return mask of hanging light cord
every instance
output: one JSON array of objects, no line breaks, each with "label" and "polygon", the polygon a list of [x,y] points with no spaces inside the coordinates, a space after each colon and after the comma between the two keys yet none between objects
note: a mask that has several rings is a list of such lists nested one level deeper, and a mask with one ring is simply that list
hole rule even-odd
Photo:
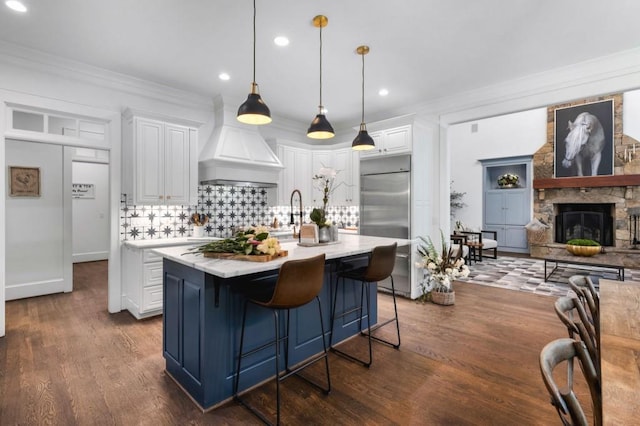
[{"label": "hanging light cord", "polygon": [[364,113],[364,94],[365,86],[364,61],[364,54],[361,54],[362,58],[362,117],[361,124],[364,124],[365,120],[364,119],[365,114]]},{"label": "hanging light cord", "polygon": [[255,86],[256,77],[255,79],[256,73],[256,1],[254,0],[253,3],[253,83]]},{"label": "hanging light cord", "polygon": [[320,31],[320,58],[319,62],[320,66],[320,78],[319,97],[320,103],[319,107],[320,111],[319,110],[320,114],[323,114],[322,89],[322,29],[323,25],[322,24],[322,19],[319,27]]}]

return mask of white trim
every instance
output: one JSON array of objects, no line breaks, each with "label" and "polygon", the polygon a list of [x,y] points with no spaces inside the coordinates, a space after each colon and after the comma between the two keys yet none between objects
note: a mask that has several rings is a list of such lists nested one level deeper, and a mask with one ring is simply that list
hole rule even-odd
[{"label": "white trim", "polygon": [[109,256],[109,251],[101,251],[99,252],[93,252],[85,253],[73,254],[72,261],[74,263],[90,262],[97,261],[108,260]]},{"label": "white trim", "polygon": [[[121,267],[120,261],[119,217],[121,186],[121,116],[120,112],[48,98],[6,90],[0,88],[0,164],[5,164],[5,140],[7,133],[12,134],[16,132],[7,132],[6,124],[8,105],[17,104],[88,117],[105,123],[105,138],[101,145],[93,147],[97,149],[109,150],[109,177],[110,193],[109,197],[110,225],[110,241],[108,275],[108,297],[107,304],[109,312],[113,313],[121,311],[121,296],[122,292],[120,271]],[[5,209],[0,209],[0,270],[0,337],[5,334],[5,295],[6,273],[5,257],[6,253],[5,216]],[[0,173],[0,199],[6,199],[6,178],[5,173]],[[62,141],[47,135],[41,134],[40,142],[49,137],[51,143],[67,144],[68,139]]]},{"label": "white trim", "polygon": [[211,109],[212,105],[211,98],[160,84],[148,81],[70,60],[32,49],[3,41],[0,41],[0,63],[5,63],[55,76],[82,82],[109,89],[145,97],[180,106],[192,108]]}]

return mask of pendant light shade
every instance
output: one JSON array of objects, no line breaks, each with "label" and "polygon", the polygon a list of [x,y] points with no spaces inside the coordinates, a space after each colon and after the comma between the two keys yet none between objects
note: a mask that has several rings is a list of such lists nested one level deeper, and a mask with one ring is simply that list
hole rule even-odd
[{"label": "pendant light shade", "polygon": [[313,120],[308,130],[307,137],[315,139],[326,139],[334,137],[335,133],[331,125],[324,114],[324,108],[322,104],[322,28],[328,24],[328,18],[323,15],[318,15],[313,18],[313,25],[319,28],[320,40],[320,73],[319,112]]},{"label": "pendant light shade", "polygon": [[238,121],[248,124],[257,125],[267,124],[272,121],[270,111],[268,107],[264,102],[261,97],[258,90],[258,86],[255,81],[256,67],[256,4],[255,0],[253,2],[253,80],[251,84],[251,90],[245,102],[239,107],[237,115]]},{"label": "pendant light shade", "polygon": [[363,150],[370,150],[375,147],[375,143],[373,139],[368,133],[366,127],[364,116],[364,57],[369,51],[369,47],[364,45],[357,47],[356,51],[362,58],[362,115],[360,127],[358,134],[352,143],[352,149],[360,151]]}]

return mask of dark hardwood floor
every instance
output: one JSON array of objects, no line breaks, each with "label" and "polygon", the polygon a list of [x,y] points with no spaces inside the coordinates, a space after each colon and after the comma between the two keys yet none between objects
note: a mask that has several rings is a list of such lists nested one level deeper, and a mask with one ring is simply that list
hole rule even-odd
[{"label": "dark hardwood floor", "polygon": [[[549,340],[566,336],[566,331],[553,312],[553,298],[465,283],[456,283],[456,305],[447,307],[399,299],[402,340],[400,351],[375,342],[373,364],[369,370],[331,354],[330,361],[333,390],[329,396],[324,396],[294,376],[283,383],[283,424],[410,425],[550,425],[559,423],[540,376],[538,362],[539,351]],[[162,317],[137,322],[127,311],[112,315],[107,312],[107,262],[90,262],[74,266],[75,290],[71,293],[6,302],[6,336],[0,339],[0,425],[110,425],[261,424],[245,409],[232,403],[203,414],[165,373],[162,355]],[[249,394],[249,398],[271,410],[273,386],[267,385]],[[392,308],[389,296],[380,294],[381,317],[388,317]],[[365,347],[365,338],[357,337],[343,344],[355,350]],[[578,383],[579,397],[588,410],[590,402],[584,383]],[[306,374],[322,376],[317,363]],[[393,326],[383,333],[391,336]]]}]

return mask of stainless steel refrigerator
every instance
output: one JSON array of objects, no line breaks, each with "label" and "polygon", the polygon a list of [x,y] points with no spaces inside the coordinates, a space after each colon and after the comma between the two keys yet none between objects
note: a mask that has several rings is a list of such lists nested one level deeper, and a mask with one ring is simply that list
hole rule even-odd
[{"label": "stainless steel refrigerator", "polygon": [[[410,193],[411,155],[398,156],[369,159],[362,159],[360,163],[360,234],[364,235],[410,239]],[[396,292],[409,298],[411,293],[410,266],[410,246],[403,246],[398,248],[393,275]],[[386,280],[378,284],[382,290],[391,290],[391,280]]]}]

